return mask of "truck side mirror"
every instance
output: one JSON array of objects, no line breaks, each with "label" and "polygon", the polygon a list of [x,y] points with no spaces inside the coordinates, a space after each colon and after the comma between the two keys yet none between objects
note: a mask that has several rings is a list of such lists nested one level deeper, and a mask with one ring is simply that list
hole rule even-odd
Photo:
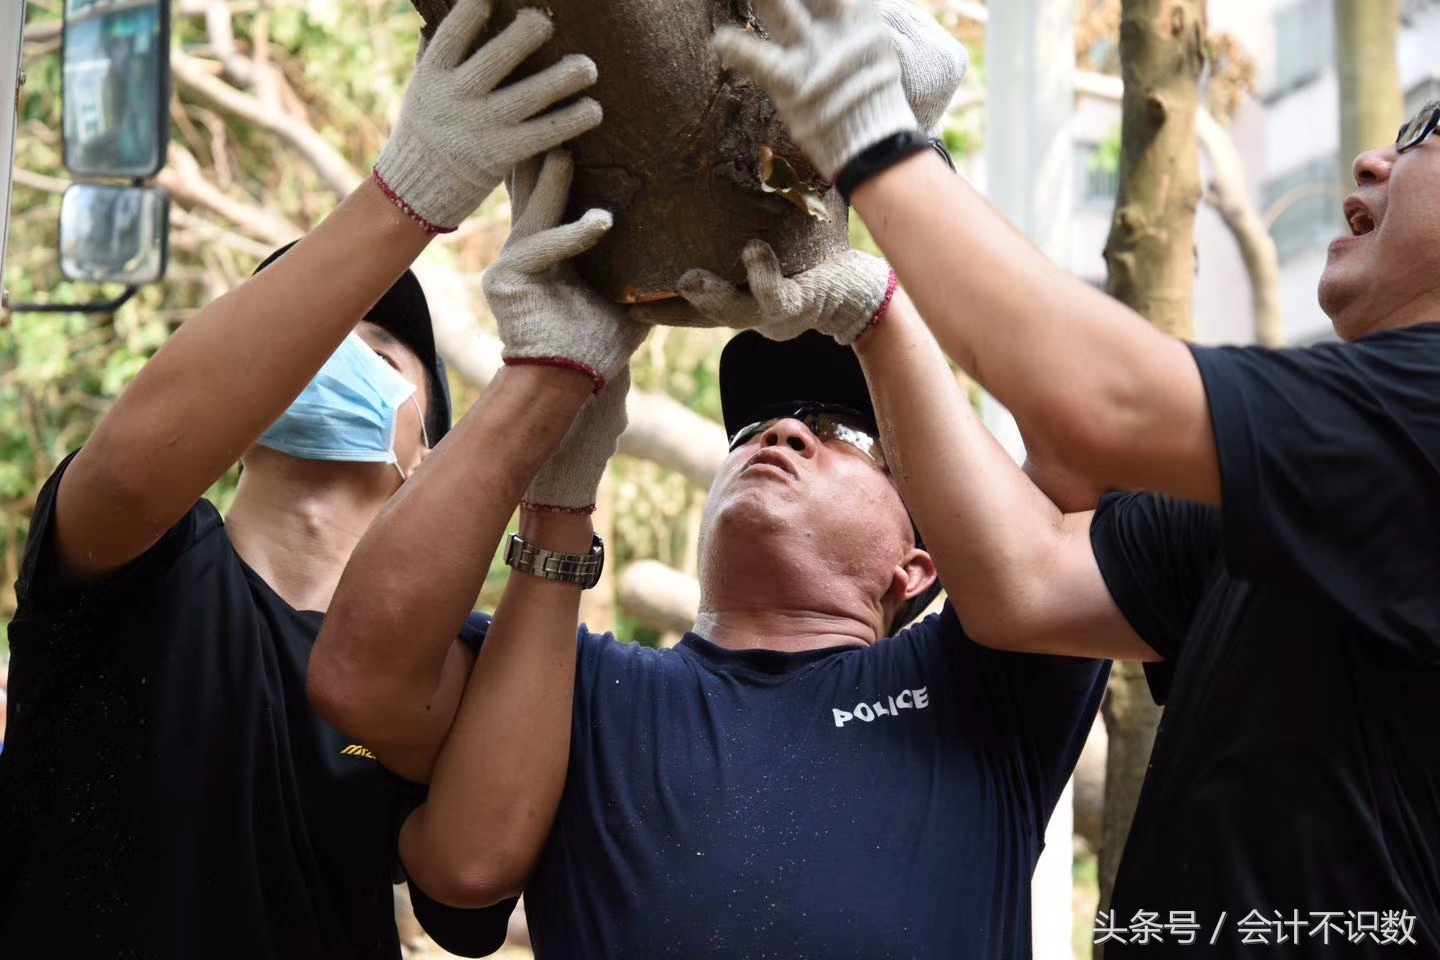
[{"label": "truck side mirror", "polygon": [[64,164],[76,177],[142,180],[155,176],[165,164],[169,132],[170,66],[170,17],[168,0],[66,0],[62,43]]},{"label": "truck side mirror", "polygon": [[120,187],[76,183],[67,189],[62,198],[60,216],[60,262],[62,271],[68,279],[100,283],[118,283],[133,287],[157,282],[164,277],[168,252],[169,196],[162,188],[155,186]]}]

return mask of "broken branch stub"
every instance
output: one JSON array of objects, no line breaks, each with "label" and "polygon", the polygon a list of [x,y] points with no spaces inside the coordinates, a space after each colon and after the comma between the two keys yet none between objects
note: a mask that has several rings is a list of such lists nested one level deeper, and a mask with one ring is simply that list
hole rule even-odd
[{"label": "broken branch stub", "polygon": [[[556,36],[516,73],[525,76],[571,53],[586,53],[596,62],[600,78],[591,92],[606,112],[602,126],[570,144],[577,165],[569,213],[572,218],[595,206],[612,211],[616,224],[597,248],[576,262],[583,277],[599,292],[620,302],[640,302],[672,296],[679,276],[690,267],[703,267],[737,284],[746,280],[739,253],[750,239],[763,239],[775,249],[787,274],[799,273],[849,248],[847,210],[839,196],[788,135],[767,96],[747,80],[722,68],[708,45],[716,27],[727,22],[760,31],[749,0],[495,0],[487,39],[510,23],[519,7],[536,6],[552,15]],[[412,0],[431,30],[447,0]]]}]

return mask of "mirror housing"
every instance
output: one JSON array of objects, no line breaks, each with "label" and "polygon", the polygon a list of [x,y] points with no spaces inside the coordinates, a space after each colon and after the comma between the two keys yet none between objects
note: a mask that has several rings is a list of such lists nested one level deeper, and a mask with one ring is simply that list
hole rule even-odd
[{"label": "mirror housing", "polygon": [[153,178],[165,164],[169,132],[170,67],[170,0],[65,0],[65,20],[62,35],[62,81],[64,164],[75,176],[135,180]]},{"label": "mirror housing", "polygon": [[68,279],[99,283],[118,283],[133,287],[157,282],[164,277],[168,258],[169,197],[162,187],[154,186],[122,187],[76,183],[67,189],[62,197],[60,217],[60,259],[62,272]]}]

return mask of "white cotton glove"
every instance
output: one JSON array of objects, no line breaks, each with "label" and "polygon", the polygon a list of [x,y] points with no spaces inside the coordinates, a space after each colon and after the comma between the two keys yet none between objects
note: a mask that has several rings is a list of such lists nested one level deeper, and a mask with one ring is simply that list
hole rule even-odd
[{"label": "white cotton glove", "polygon": [[948,32],[933,15],[909,0],[879,0],[879,9],[890,33],[891,42],[900,64],[902,89],[921,130],[929,136],[938,136],[941,122],[968,69],[968,54],[963,45]]},{"label": "white cotton glove", "polygon": [[711,41],[725,66],[747,75],[769,93],[788,129],[820,171],[833,180],[851,159],[887,136],[920,128],[902,87],[900,64],[885,20],[873,0],[753,0],[772,40],[765,41],[737,26],[721,26]]},{"label": "white cotton glove", "polygon": [[612,217],[606,210],[590,209],[576,222],[563,224],[573,173],[573,161],[567,152],[554,150],[542,159],[532,158],[516,166],[508,185],[512,208],[512,230],[501,255],[484,276],[483,289],[500,332],[505,363],[550,365],[583,372],[594,380],[597,394],[623,369],[648,332],[648,327],[633,322],[623,308],[588,290],[568,261],[592,248],[612,226]]},{"label": "white cotton glove", "polygon": [[882,318],[897,286],[894,275],[886,261],[852,249],[792,278],[786,278],[770,245],[758,240],[748,243],[742,255],[747,269],[748,294],[706,270],[691,270],[682,275],[677,286],[684,303],[672,301],[633,306],[632,317],[642,322],[675,326],[722,326],[738,329],[752,329],[773,340],[789,340],[811,329],[830,335],[842,345],[852,344],[872,325]]},{"label": "white cotton glove", "polygon": [[626,403],[630,385],[630,371],[627,363],[614,377],[603,392],[588,398],[556,452],[547,460],[524,495],[522,505],[528,509],[545,512],[592,513],[608,463],[618,448],[619,438],[627,426]]},{"label": "white cotton glove", "polygon": [[515,165],[596,127],[602,119],[601,107],[590,97],[551,111],[553,105],[592,86],[597,77],[596,66],[587,56],[571,55],[535,75],[501,88],[498,84],[551,37],[554,26],[545,14],[533,8],[520,9],[513,23],[471,54],[472,45],[489,20],[491,0],[463,0],[445,18],[418,63],[393,134],[374,167],[373,177],[391,199],[432,233],[450,232],[473,213]]}]

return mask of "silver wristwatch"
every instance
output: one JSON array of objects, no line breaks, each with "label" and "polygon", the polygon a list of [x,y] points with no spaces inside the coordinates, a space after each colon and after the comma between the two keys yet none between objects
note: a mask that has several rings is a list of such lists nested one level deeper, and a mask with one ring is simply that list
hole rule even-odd
[{"label": "silver wristwatch", "polygon": [[506,565],[519,572],[553,581],[577,584],[583,589],[590,589],[598,583],[604,566],[604,542],[598,534],[594,535],[590,552],[582,554],[563,553],[542,548],[513,533],[509,539],[505,556]]}]

